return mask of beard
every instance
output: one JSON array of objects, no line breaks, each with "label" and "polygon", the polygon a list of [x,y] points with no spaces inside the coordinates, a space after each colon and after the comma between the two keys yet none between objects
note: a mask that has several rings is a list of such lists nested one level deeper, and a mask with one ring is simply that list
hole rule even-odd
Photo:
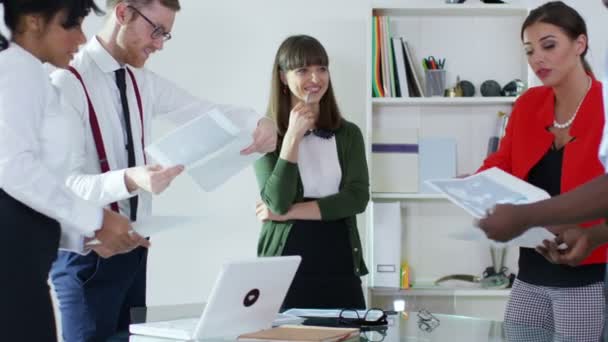
[{"label": "beard", "polygon": [[144,48],[140,48],[130,47],[132,48],[128,48],[125,52],[125,55],[124,62],[129,65],[130,65],[136,68],[140,68],[144,66],[147,60],[147,57],[144,57],[144,53],[143,52]]}]

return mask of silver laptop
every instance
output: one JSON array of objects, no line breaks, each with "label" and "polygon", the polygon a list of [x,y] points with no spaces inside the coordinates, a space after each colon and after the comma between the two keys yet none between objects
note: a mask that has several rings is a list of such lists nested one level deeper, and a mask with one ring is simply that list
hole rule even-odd
[{"label": "silver laptop", "polygon": [[284,257],[266,257],[238,262],[231,262],[224,264],[216,281],[200,318],[185,319],[137,324],[131,324],[129,330],[131,334],[187,340],[194,340],[216,338],[235,338],[242,334],[271,328],[301,260],[300,256],[288,256]]}]

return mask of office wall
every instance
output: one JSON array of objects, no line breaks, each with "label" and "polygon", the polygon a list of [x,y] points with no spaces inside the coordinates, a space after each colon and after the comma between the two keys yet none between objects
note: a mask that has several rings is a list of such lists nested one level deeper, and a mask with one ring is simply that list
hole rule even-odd
[{"label": "office wall", "polygon": [[[281,41],[290,34],[306,33],[317,37],[326,47],[331,59],[331,69],[335,90],[345,116],[359,124],[364,124],[365,86],[365,15],[367,1],[342,0],[301,2],[280,0],[229,0],[215,1],[183,0],[173,32],[174,38],[166,44],[165,49],[150,59],[149,68],[167,77],[198,96],[212,101],[250,106],[259,112],[265,111],[274,55]],[[179,178],[168,191],[160,196],[154,204],[154,213],[169,215],[205,215],[211,212],[215,217],[189,229],[161,235],[153,239],[150,251],[148,282],[148,303],[157,304],[203,301],[207,297],[222,261],[255,256],[260,225],[255,218],[255,203],[258,196],[258,189],[252,169],[247,169],[212,194],[200,191],[188,176]],[[84,27],[90,37],[102,23],[102,18],[88,18]],[[155,130],[158,135],[168,128],[158,121]]]},{"label": "office wall", "polygon": [[[275,51],[282,39],[291,34],[306,33],[317,37],[327,47],[331,60],[332,80],[342,109],[346,117],[364,128],[365,98],[368,87],[366,83],[366,14],[372,0],[310,0],[305,2],[290,0],[182,0],[183,10],[178,14],[173,33],[175,38],[165,45],[165,50],[152,57],[148,66],[158,73],[176,82],[194,94],[213,101],[251,106],[260,112],[264,111],[268,92],[270,71]],[[153,239],[150,251],[148,282],[148,304],[160,304],[202,301],[207,297],[222,261],[254,256],[260,226],[255,217],[255,204],[258,190],[252,170],[247,169],[214,193],[204,193],[186,176],[179,178],[168,191],[158,198],[154,206],[154,213],[169,215],[201,215],[212,214],[217,217],[190,228],[160,235]],[[608,13],[599,0],[567,0],[569,4],[580,10],[589,25],[591,40],[590,60],[598,75],[604,71],[602,61],[606,51],[606,44],[603,32]],[[91,17],[85,21],[85,30],[90,37],[102,24],[102,18]],[[540,0],[523,0],[518,3],[533,7],[544,2]],[[168,128],[160,123],[154,126],[157,135]],[[102,6],[106,1],[98,0]]]},{"label": "office wall", "polygon": [[[233,0],[213,1],[183,0],[183,11],[179,13],[174,31],[175,39],[169,43],[164,51],[151,59],[150,68],[174,80],[197,95],[215,101],[253,106],[257,111],[265,111],[271,65],[278,44],[289,34],[306,33],[317,37],[327,47],[331,60],[332,80],[345,116],[363,127],[367,86],[364,72],[366,63],[366,14],[373,0],[314,0],[303,3],[291,0]],[[196,301],[205,299],[221,263],[227,259],[254,256],[259,226],[254,215],[254,203],[257,198],[257,188],[252,170],[246,170],[215,193],[207,194],[199,191],[187,177],[178,180],[173,188],[159,198],[154,207],[156,213],[192,215],[201,212],[220,212],[230,217],[222,221],[212,220],[188,231],[166,234],[153,240],[154,245],[150,252],[149,302],[154,304]],[[600,0],[571,1],[570,4],[581,11],[588,23],[590,30],[590,62],[599,73],[603,71],[602,61],[606,47],[602,28],[608,15]],[[541,0],[532,0],[520,2],[532,8],[545,2]]]}]

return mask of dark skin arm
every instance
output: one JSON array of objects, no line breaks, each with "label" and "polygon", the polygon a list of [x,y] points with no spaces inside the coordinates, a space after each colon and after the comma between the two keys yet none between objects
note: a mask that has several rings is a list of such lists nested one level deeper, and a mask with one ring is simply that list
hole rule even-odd
[{"label": "dark skin arm", "polygon": [[490,239],[501,241],[507,241],[522,234],[528,229],[535,226],[551,226],[565,224],[573,224],[595,219],[604,218],[608,212],[608,175],[602,175],[590,181],[571,191],[549,199],[533,203],[520,205],[504,204],[497,205],[487,216],[479,220],[477,224],[486,234]]}]

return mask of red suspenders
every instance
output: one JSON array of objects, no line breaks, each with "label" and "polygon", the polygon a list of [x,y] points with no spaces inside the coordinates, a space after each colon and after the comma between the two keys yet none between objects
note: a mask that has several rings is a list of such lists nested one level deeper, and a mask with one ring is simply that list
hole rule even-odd
[{"label": "red suspenders", "polygon": [[[77,70],[70,65],[68,69],[80,82],[84,90],[88,105],[89,116],[89,120],[97,152],[102,173],[110,171],[102,135],[96,113],[91,100],[86,86],[81,76]],[[142,132],[141,137],[142,149],[144,145],[143,109],[140,92],[133,73],[128,67],[127,70],[131,78],[135,94],[140,115],[141,131]],[[116,212],[119,212],[118,204],[115,202],[110,204],[111,209]],[[144,154],[144,162],[146,162],[145,152]]]}]

